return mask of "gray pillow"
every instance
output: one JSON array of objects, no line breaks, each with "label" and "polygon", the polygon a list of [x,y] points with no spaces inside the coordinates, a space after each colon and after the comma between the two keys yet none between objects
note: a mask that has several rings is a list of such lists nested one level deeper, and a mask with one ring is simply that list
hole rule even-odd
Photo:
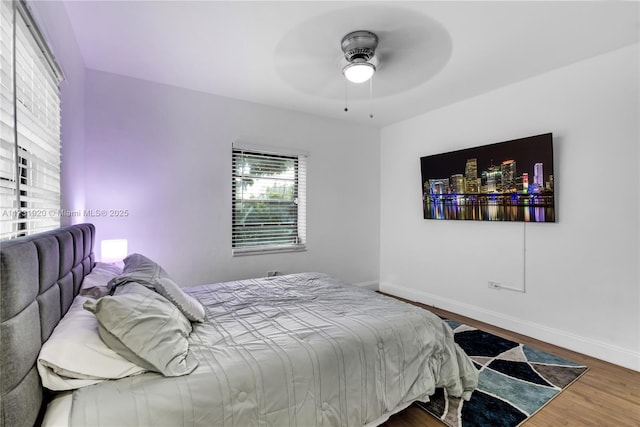
[{"label": "gray pillow", "polygon": [[97,301],[89,300],[85,302],[84,308],[94,313],[98,322],[98,330],[101,338],[108,346],[127,360],[151,371],[159,372],[165,376],[179,376],[191,373],[199,364],[190,352],[187,339],[192,329],[191,324],[174,305],[153,291],[137,283],[130,283],[119,289],[116,296],[106,296]]},{"label": "gray pillow", "polygon": [[109,286],[116,287],[131,282],[139,283],[157,292],[170,301],[191,321],[203,322],[205,318],[205,310],[198,300],[187,294],[179,287],[162,267],[150,259],[140,254],[135,253],[130,255],[124,259],[124,266],[123,273],[110,281]]}]

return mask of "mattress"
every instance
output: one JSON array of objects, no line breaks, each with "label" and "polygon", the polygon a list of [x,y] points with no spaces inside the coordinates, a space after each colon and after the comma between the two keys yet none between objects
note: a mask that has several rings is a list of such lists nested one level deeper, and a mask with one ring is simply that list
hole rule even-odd
[{"label": "mattress", "polygon": [[198,367],[188,375],[170,378],[151,372],[85,387],[74,391],[69,420],[71,426],[225,426],[229,427],[266,426],[350,426],[376,425],[385,421],[388,416],[417,400],[426,401],[437,387],[444,387],[450,395],[468,398],[477,384],[477,372],[470,360],[453,341],[453,333],[447,324],[431,312],[370,291],[350,286],[322,273],[305,273],[268,278],[237,281],[184,289],[187,293],[199,300],[206,308],[206,322],[194,324],[189,340],[190,350],[198,361]]}]

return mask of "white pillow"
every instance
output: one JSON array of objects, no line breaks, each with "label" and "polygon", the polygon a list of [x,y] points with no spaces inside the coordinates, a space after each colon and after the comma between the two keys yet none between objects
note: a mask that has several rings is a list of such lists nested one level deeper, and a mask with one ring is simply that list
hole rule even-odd
[{"label": "white pillow", "polygon": [[80,295],[81,295],[93,298],[99,298],[108,294],[111,288],[108,285],[109,281],[122,273],[122,268],[115,265],[100,262],[96,262],[95,266],[89,274],[84,277],[81,287]]},{"label": "white pillow", "polygon": [[204,307],[197,299],[187,294],[180,288],[160,265],[143,255],[135,253],[128,256],[124,259],[124,265],[123,274],[113,279],[110,283],[110,287],[123,285],[131,282],[135,282],[153,290],[174,304],[184,315],[188,320],[199,322],[204,322],[206,316]]},{"label": "white pillow", "polygon": [[72,391],[63,391],[65,392],[56,393],[49,403],[48,402],[47,407],[41,427],[69,427],[69,420],[72,408]]},{"label": "white pillow", "polygon": [[121,378],[142,373],[145,369],[127,360],[108,347],[99,336],[97,320],[94,315],[83,308],[83,303],[89,299],[78,295],[69,310],[56,327],[50,337],[43,345],[37,360],[37,368],[42,380],[43,386],[51,390],[69,390],[82,387],[111,379]]},{"label": "white pillow", "polygon": [[99,325],[98,329],[101,337],[105,344],[122,356],[136,364],[166,376],[179,376],[191,373],[198,365],[198,361],[189,350],[188,336],[192,331],[191,323],[176,306],[159,294],[138,283],[130,283],[118,288],[117,295],[104,297],[97,301],[87,301],[84,305],[85,309],[94,313]]}]

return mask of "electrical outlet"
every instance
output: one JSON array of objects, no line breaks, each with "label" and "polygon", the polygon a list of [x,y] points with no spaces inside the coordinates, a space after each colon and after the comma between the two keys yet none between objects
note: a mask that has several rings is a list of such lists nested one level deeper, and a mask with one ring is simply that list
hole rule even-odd
[{"label": "electrical outlet", "polygon": [[491,289],[498,290],[501,288],[501,284],[498,282],[493,281],[489,281],[488,283],[488,287]]}]

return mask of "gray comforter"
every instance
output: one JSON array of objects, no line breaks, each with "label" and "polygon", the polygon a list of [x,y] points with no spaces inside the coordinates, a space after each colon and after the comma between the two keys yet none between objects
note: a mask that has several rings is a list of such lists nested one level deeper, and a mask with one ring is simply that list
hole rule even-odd
[{"label": "gray comforter", "polygon": [[416,400],[427,400],[437,386],[445,387],[450,395],[468,397],[477,384],[477,373],[470,360],[454,342],[452,330],[438,317],[427,311],[370,291],[349,286],[317,272],[200,286],[185,290],[206,305],[207,319],[205,323],[195,324],[189,340],[191,350],[199,362],[199,367],[189,375],[169,378],[153,372],[85,387],[74,392],[71,422],[73,426],[271,426],[360,426],[383,421],[389,413]]}]

